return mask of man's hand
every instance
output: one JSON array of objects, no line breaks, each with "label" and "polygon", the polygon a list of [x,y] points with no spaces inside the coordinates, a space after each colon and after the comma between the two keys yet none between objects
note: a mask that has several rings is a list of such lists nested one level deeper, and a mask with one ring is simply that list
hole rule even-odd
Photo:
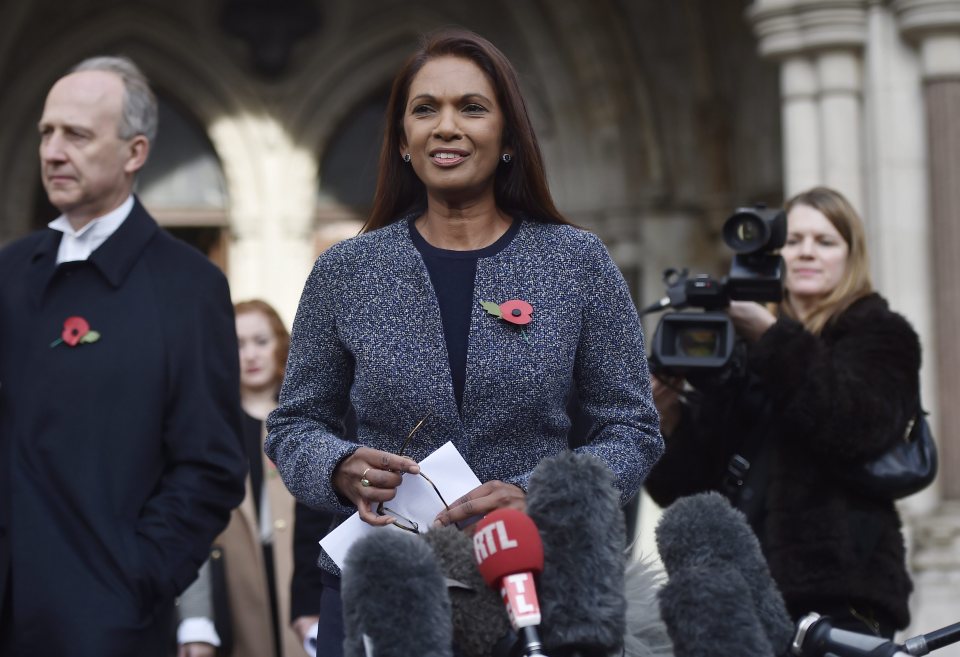
[{"label": "man's hand", "polygon": [[191,643],[181,644],[178,649],[177,657],[215,657],[216,649],[212,644],[201,642],[189,642]]},{"label": "man's hand", "polygon": [[302,645],[310,635],[310,631],[314,624],[318,623],[319,619],[319,616],[301,616],[292,621],[291,626],[299,638]]}]

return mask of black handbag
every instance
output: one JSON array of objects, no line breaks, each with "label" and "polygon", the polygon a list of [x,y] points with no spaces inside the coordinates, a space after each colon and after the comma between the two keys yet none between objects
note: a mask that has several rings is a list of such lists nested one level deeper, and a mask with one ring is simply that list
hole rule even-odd
[{"label": "black handbag", "polygon": [[936,445],[925,413],[918,400],[917,409],[906,429],[902,438],[884,453],[870,461],[846,470],[847,477],[855,489],[870,496],[888,500],[896,500],[913,494],[927,487],[935,478],[938,465]]}]

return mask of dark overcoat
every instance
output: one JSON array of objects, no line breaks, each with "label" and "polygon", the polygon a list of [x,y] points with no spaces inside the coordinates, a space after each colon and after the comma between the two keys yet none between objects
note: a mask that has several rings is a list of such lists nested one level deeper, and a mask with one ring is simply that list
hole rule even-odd
[{"label": "dark overcoat", "polygon": [[[238,352],[232,308],[225,278],[203,255],[164,232],[137,201],[126,221],[85,261],[55,265],[61,234],[49,229],[29,235],[0,251],[0,606],[5,599],[18,652],[34,655],[160,655],[168,652],[174,597],[194,579],[214,537],[225,527],[230,511],[243,497],[246,466],[240,435]],[[71,346],[59,341],[66,318],[80,316],[100,339]]]}]

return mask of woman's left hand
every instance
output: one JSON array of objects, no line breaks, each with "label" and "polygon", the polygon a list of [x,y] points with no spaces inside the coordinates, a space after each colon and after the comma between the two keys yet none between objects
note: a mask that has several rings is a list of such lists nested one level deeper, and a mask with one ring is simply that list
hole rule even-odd
[{"label": "woman's left hand", "polygon": [[445,526],[463,521],[476,516],[482,516],[499,508],[514,508],[524,512],[526,508],[526,496],[524,491],[517,486],[497,480],[493,480],[485,483],[450,504],[450,509],[439,513],[434,522],[434,526]]},{"label": "woman's left hand", "polygon": [[750,342],[756,342],[776,322],[776,318],[763,306],[755,302],[731,301],[728,309],[728,313],[738,333]]}]

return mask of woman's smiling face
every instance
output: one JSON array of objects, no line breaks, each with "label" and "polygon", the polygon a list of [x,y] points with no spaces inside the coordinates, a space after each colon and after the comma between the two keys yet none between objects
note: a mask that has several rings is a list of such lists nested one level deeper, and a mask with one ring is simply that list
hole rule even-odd
[{"label": "woman's smiling face", "polygon": [[411,81],[403,119],[404,139],[400,155],[411,153],[410,164],[432,197],[458,201],[470,201],[493,193],[493,182],[503,149],[504,118],[493,85],[481,68],[468,59],[454,56],[442,56],[427,61]]}]

